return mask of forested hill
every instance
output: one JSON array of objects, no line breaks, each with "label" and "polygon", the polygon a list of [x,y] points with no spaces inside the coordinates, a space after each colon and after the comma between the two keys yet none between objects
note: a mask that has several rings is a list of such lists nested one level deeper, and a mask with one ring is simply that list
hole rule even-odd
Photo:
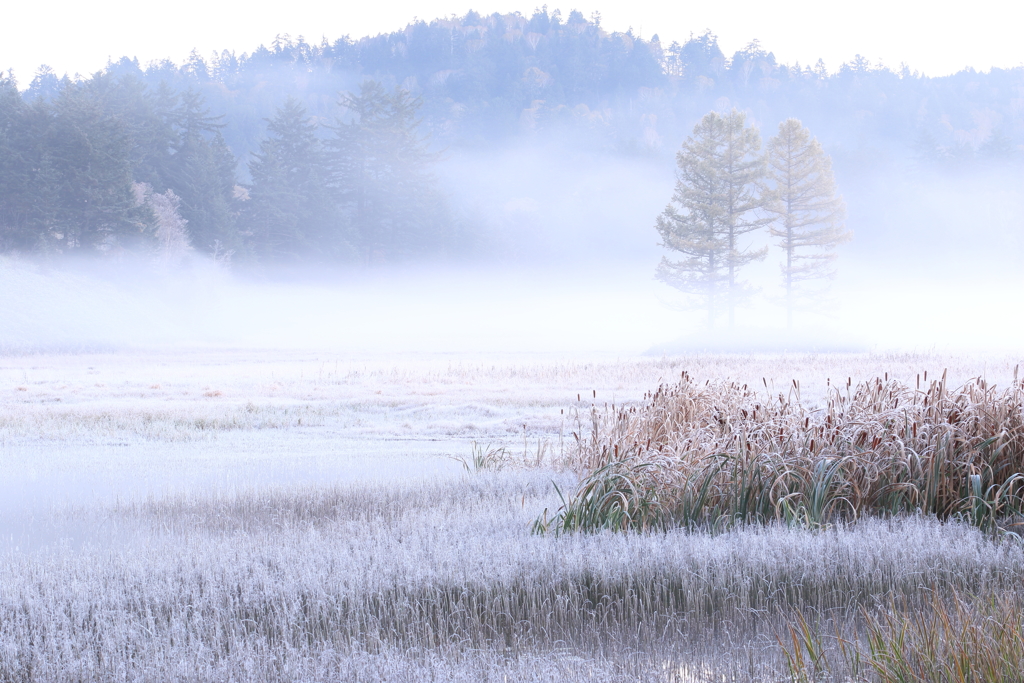
[{"label": "forested hill", "polygon": [[[283,36],[247,55],[228,52],[207,59],[194,55],[182,65],[165,62],[144,65],[125,57],[92,76],[72,80],[43,68],[23,91],[9,78],[0,83],[0,249],[69,249],[150,239],[162,199],[139,199],[174,192],[168,212],[179,211],[192,246],[203,251],[270,256],[324,254],[387,258],[428,249],[452,254],[472,241],[433,189],[423,186],[400,201],[414,202],[404,217],[352,213],[390,181],[379,175],[376,189],[341,187],[359,154],[381,144],[397,158],[417,160],[407,174],[429,185],[430,150],[483,150],[552,139],[602,153],[669,157],[706,111],[739,108],[767,130],[791,115],[803,120],[837,160],[837,167],[897,160],[948,170],[1017,161],[1024,138],[1024,68],[930,78],[903,67],[897,71],[857,58],[830,71],[825,65],[783,65],[756,42],[729,56],[709,32],[666,46],[657,37],[604,31],[599,18],[544,10],[529,15],[468,15],[411,24],[397,33],[315,44]],[[283,217],[293,207],[322,206],[324,213],[299,220],[318,224],[316,236],[301,234],[300,226],[263,225],[265,243],[259,243],[250,195]],[[343,93],[356,94],[375,112],[391,112],[372,125],[360,125]],[[318,185],[337,191],[310,199],[295,188]],[[369,79],[381,85],[376,94],[359,91]],[[396,198],[376,197],[380,206],[396,205]],[[262,188],[253,173],[265,173]]]},{"label": "forested hill", "polygon": [[[755,42],[729,56],[723,53],[712,33],[696,36],[684,44],[663,45],[656,34],[647,39],[634,34],[605,32],[598,17],[537,11],[531,17],[518,14],[482,16],[472,11],[465,16],[410,24],[402,31],[354,40],[347,37],[317,44],[282,36],[246,55],[226,51],[208,59],[195,55],[180,67],[168,61],[142,66],[127,57],[110,64],[103,75],[117,79],[134,76],[156,90],[163,83],[175,91],[198,88],[214,115],[225,115],[223,136],[240,159],[256,148],[266,129],[266,121],[289,96],[299,99],[311,114],[329,121],[337,114],[338,92],[351,90],[366,77],[406,89],[424,100],[422,114],[435,140],[441,144],[481,144],[563,124],[587,130],[614,149],[674,147],[708,108],[735,106],[769,122],[796,114],[828,144],[858,146],[878,140],[901,141],[907,151],[933,144],[933,154],[964,157],[1000,135],[1016,144],[1024,143],[1024,68],[979,73],[971,70],[947,77],[928,78],[903,66],[898,70],[876,65],[859,56],[842,65],[784,65]],[[43,69],[25,92],[26,99],[54,97],[67,81]]]}]

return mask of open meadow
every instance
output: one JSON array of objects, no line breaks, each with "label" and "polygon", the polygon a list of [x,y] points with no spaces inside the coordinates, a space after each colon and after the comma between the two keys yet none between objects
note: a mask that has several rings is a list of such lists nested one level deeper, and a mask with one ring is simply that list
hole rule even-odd
[{"label": "open meadow", "polygon": [[[627,456],[600,459],[587,444],[612,443],[630,429],[615,412],[642,415],[660,384],[676,388],[685,371],[692,387],[749,386],[754,403],[787,400],[786,414],[825,415],[833,389],[864,381],[901,382],[922,397],[944,373],[949,392],[981,376],[992,395],[1014,386],[1017,358],[903,354],[577,358],[537,356],[353,355],[289,351],[142,351],[113,354],[9,355],[0,359],[0,681],[316,681],[320,680],[489,681],[1002,680],[1023,658],[1024,546],[1013,531],[1013,481],[987,527],[952,503],[931,515],[923,502],[881,514],[868,505],[851,515],[846,484],[826,485],[819,508],[784,476],[765,489],[761,515],[707,505],[688,517],[666,491],[683,491],[687,483],[659,478],[632,481],[663,486],[651,524],[613,522],[556,526],[553,517],[579,498],[578,485],[603,465],[630,468]],[[675,453],[672,466],[644,455],[644,466],[663,475],[681,472],[686,454]],[[991,672],[956,678],[966,652]],[[735,478],[712,483],[722,500]],[[1021,418],[1019,402],[1003,418]],[[886,650],[900,632],[901,647]]]},{"label": "open meadow", "polygon": [[1004,0],[949,13],[939,3],[721,3],[601,2],[583,7],[416,0],[370,3],[180,2],[167,6],[100,2],[7,3],[0,15],[0,683],[1024,683],[1024,51]]}]

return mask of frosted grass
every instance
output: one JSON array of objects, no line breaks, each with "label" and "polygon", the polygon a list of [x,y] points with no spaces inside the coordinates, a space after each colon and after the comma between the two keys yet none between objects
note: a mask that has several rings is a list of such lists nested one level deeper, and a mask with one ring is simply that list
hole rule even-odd
[{"label": "frosted grass", "polygon": [[783,671],[779,650],[772,645],[779,615],[792,609],[842,617],[894,600],[915,604],[931,590],[978,593],[1017,590],[1024,578],[1024,549],[1019,543],[997,542],[968,527],[926,519],[876,520],[819,532],[796,531],[779,526],[743,528],[716,536],[675,532],[660,535],[608,534],[540,537],[529,534],[528,521],[553,500],[550,477],[567,476],[535,471],[466,476],[454,481],[267,490],[214,497],[175,497],[97,509],[65,511],[71,517],[89,516],[110,534],[106,542],[76,549],[58,545],[31,553],[8,553],[0,570],[0,673],[9,680],[217,680],[299,680],[355,674],[356,665],[394,672],[410,667],[415,681],[442,673],[467,680],[489,671],[536,680],[586,679],[622,680],[625,673],[669,681],[685,666],[767,677]]},{"label": "frosted grass", "polygon": [[698,355],[684,357],[619,359],[598,356],[585,360],[555,356],[340,355],[328,352],[314,353],[210,350],[68,355],[0,356],[0,443],[64,440],[83,442],[208,440],[225,431],[283,429],[303,426],[340,428],[362,438],[414,436],[493,436],[519,433],[526,423],[529,432],[556,434],[560,426],[559,411],[579,398],[588,401],[633,401],[663,382],[675,382],[684,369],[697,379],[715,378],[760,385],[763,377],[784,391],[799,377],[805,402],[825,397],[826,382],[888,375],[909,384],[923,370],[937,375],[947,368],[951,386],[982,375],[992,383],[1007,383],[1019,358],[1005,356],[975,357],[935,354],[876,354]]},{"label": "frosted grass", "polygon": [[467,474],[452,456],[469,456],[473,441],[527,454],[541,441],[557,448],[572,407],[629,402],[687,369],[693,376],[787,385],[799,376],[805,402],[826,388],[826,379],[888,374],[909,381],[921,371],[948,368],[951,382],[985,374],[993,384],[1012,377],[1015,358],[966,359],[931,355],[693,357],[584,360],[549,357],[336,357],[329,354],[197,352],[0,357],[0,469],[3,473],[0,537],[0,680],[31,681],[438,681],[784,681],[786,659],[776,639],[794,609],[825,625],[855,622],[862,608],[926,605],[932,591],[1020,593],[1024,561],[1021,545],[965,526],[916,517],[865,521],[813,532],[775,526],[739,528],[717,535],[683,533],[533,536],[529,523],[558,500],[551,481],[571,489],[573,474],[548,468]]}]

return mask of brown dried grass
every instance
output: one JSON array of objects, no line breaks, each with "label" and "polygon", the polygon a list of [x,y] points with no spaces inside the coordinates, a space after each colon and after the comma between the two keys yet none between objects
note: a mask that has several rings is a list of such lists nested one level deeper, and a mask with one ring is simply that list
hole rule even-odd
[{"label": "brown dried grass", "polygon": [[[663,517],[688,525],[713,527],[734,522],[763,522],[775,519],[810,526],[871,514],[926,513],[943,519],[958,516],[989,529],[1021,512],[1024,463],[1024,383],[1015,376],[1010,387],[1000,390],[979,378],[951,390],[945,378],[912,386],[885,378],[831,387],[821,406],[803,405],[797,380],[783,393],[722,381],[695,382],[685,371],[677,384],[661,386],[637,405],[591,409],[589,415],[578,414],[574,441],[566,451],[567,465],[587,473],[580,490],[593,485],[593,476],[632,476],[631,488],[656,492]],[[564,513],[580,502],[577,495],[568,499]],[[584,418],[589,422],[589,436],[583,428]]]}]

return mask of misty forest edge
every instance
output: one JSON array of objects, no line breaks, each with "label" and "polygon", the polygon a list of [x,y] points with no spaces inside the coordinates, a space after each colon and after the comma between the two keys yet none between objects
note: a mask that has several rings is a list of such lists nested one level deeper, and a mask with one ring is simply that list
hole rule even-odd
[{"label": "misty forest edge", "polygon": [[[741,110],[760,122],[801,118],[845,164],[908,164],[920,172],[954,173],[965,168],[1019,164],[1019,110],[1024,69],[968,71],[940,79],[872,64],[859,56],[830,74],[824,66],[781,65],[755,41],[727,59],[710,32],[664,48],[658,38],[603,31],[597,15],[588,20],[575,10],[566,17],[543,9],[528,18],[517,13],[420,21],[392,34],[313,45],[283,36],[247,56],[224,52],[207,61],[195,54],[180,67],[166,60],[144,67],[126,57],[88,78],[60,78],[43,66],[24,93],[10,75],[0,82],[0,249],[7,252],[70,253],[154,250],[166,257],[188,249],[245,262],[387,263],[418,257],[477,256],[500,250],[500,241],[486,229],[486,217],[455,203],[441,189],[433,171],[443,156],[464,150],[526,145],[539,139],[599,154],[658,157],[674,150],[704,112]],[[713,323],[717,296],[707,287],[719,277],[706,267],[701,286],[683,284],[678,264],[672,274],[664,261],[658,277],[702,296]],[[729,313],[742,296],[735,272],[741,250],[733,248],[723,291]],[[824,267],[844,233],[836,222],[816,265]],[[792,317],[794,269],[790,260],[787,302]],[[665,213],[657,221],[665,242]],[[988,123],[978,124],[978,111],[988,114]],[[771,211],[767,195],[759,208]]]}]

